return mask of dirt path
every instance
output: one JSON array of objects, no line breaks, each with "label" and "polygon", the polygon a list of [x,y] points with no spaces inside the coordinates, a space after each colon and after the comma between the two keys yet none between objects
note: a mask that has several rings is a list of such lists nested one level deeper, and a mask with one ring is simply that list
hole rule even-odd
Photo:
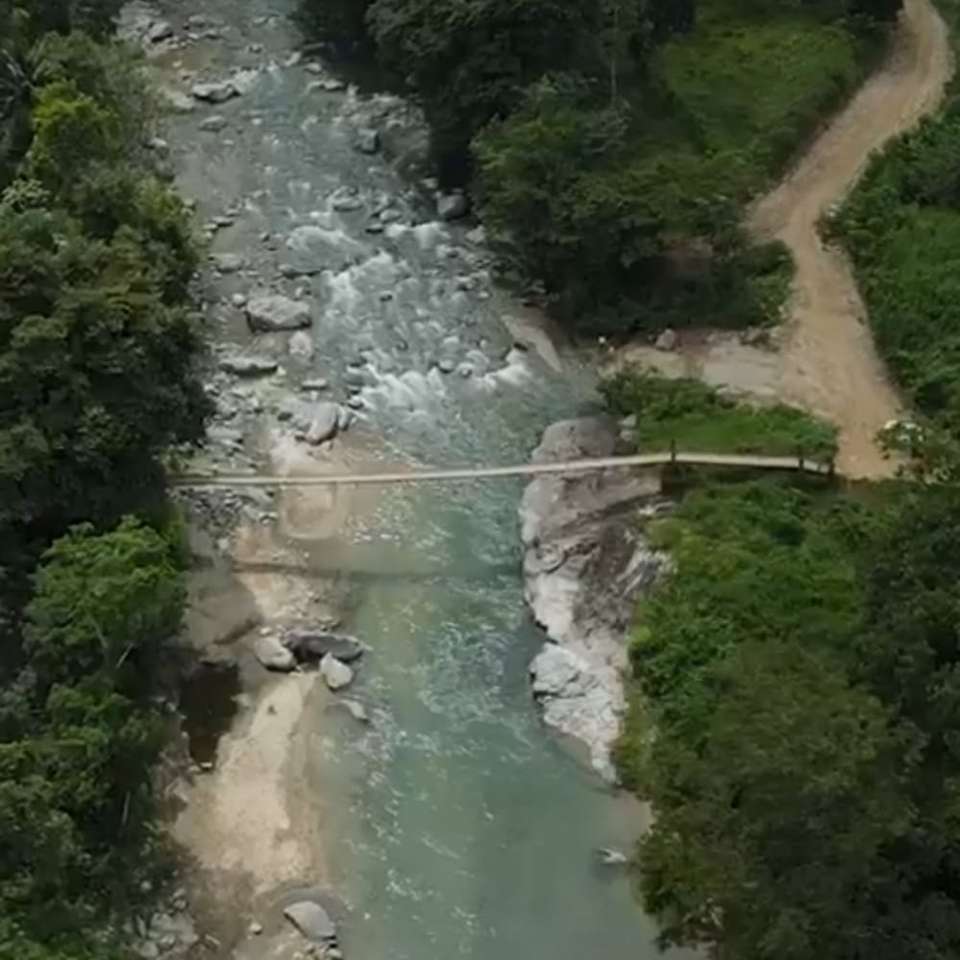
[{"label": "dirt path", "polygon": [[797,268],[783,358],[782,382],[783,400],[808,408],[837,424],[840,431],[839,469],[852,477],[876,477],[891,474],[894,465],[883,458],[874,441],[875,433],[899,414],[902,406],[872,342],[863,305],[846,257],[824,246],[816,230],[817,221],[825,210],[843,198],[864,168],[871,152],[936,108],[953,68],[947,28],[929,0],[907,0],[889,60],[868,82],[816,142],[783,184],[756,204],[748,225],[757,236],[781,238],[791,249]]}]

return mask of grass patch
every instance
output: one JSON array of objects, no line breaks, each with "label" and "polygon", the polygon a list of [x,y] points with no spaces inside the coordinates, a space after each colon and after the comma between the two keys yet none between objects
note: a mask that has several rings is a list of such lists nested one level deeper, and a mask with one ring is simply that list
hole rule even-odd
[{"label": "grass patch", "polygon": [[836,455],[836,431],[832,426],[797,409],[783,405],[756,407],[724,397],[711,387],[692,379],[668,379],[650,372],[631,369],[614,375],[601,385],[601,391],[610,410],[621,417],[634,415],[637,421],[634,434],[638,450],[666,451],[674,441],[680,451],[784,456],[802,454],[813,459],[830,460]]}]

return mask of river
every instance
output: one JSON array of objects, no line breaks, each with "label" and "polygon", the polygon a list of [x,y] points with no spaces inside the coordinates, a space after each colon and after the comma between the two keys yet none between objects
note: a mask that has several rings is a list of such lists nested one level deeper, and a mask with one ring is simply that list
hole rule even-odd
[{"label": "river", "polygon": [[[354,692],[372,711],[369,728],[309,706],[299,723],[311,725],[312,770],[303,772],[323,795],[325,857],[341,910],[345,952],[361,960],[444,960],[451,958],[642,960],[656,955],[654,926],[636,903],[627,873],[597,864],[596,847],[631,848],[644,825],[642,809],[631,799],[610,791],[541,724],[529,692],[526,667],[543,639],[523,605],[516,509],[522,487],[509,481],[388,490],[332,540],[302,541],[318,576],[335,576],[350,589],[346,627],[371,645]],[[289,294],[304,284],[315,315],[313,359],[288,362],[278,390],[297,395],[297,382],[308,376],[330,378],[333,397],[345,398],[345,371],[352,360],[363,377],[363,410],[347,441],[386,463],[457,465],[523,462],[550,421],[580,413],[596,404],[593,373],[568,354],[562,374],[517,349],[500,317],[519,309],[490,279],[490,255],[470,226],[437,223],[431,198],[381,156],[357,152],[356,110],[381,127],[399,114],[396,104],[375,99],[363,105],[352,92],[311,89],[318,77],[293,57],[300,39],[288,19],[293,0],[207,0],[202,7],[171,0],[161,7],[179,33],[190,15],[203,14],[221,35],[199,40],[156,60],[169,82],[188,90],[187,69],[215,79],[245,68],[242,97],[170,118],[167,134],[181,191],[197,200],[200,222],[229,211],[232,223],[215,233],[213,252],[242,254],[246,269],[208,281],[221,306],[210,310],[213,337],[224,343],[250,345],[242,312],[221,305],[266,277],[273,280],[283,259],[317,257],[332,268],[320,276],[276,280],[276,288]],[[356,187],[360,210],[334,211],[331,192]],[[214,113],[226,119],[224,130],[201,133],[200,122]],[[391,212],[369,233],[372,209]]]}]

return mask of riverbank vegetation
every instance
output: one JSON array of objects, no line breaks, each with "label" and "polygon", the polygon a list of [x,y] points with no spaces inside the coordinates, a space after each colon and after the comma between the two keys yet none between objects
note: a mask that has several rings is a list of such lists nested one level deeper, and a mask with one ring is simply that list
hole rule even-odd
[{"label": "riverbank vegetation", "polygon": [[665,451],[675,444],[677,449],[697,452],[755,454],[771,456],[802,456],[823,462],[830,462],[836,454],[836,431],[834,427],[798,409],[784,405],[760,406],[738,401],[695,379],[668,379],[650,371],[626,369],[602,381],[600,391],[608,410],[618,417],[634,417],[635,424],[631,431],[638,450]]},{"label": "riverbank vegetation", "polygon": [[342,51],[361,47],[421,101],[431,128],[434,159],[444,183],[472,183],[488,230],[521,278],[540,284],[553,311],[575,328],[622,330],[670,324],[752,325],[776,319],[774,290],[782,291],[786,263],[782,248],[750,252],[739,228],[745,203],[778,173],[821,120],[853,89],[884,45],[884,25],[899,9],[899,0],[817,0],[811,3],[752,0],[610,0],[592,5],[563,0],[434,0],[301,0],[302,18],[308,29]]},{"label": "riverbank vegetation", "polygon": [[178,631],[184,603],[182,539],[164,491],[160,457],[169,444],[200,437],[207,404],[192,366],[201,341],[188,305],[187,285],[198,261],[185,208],[157,176],[151,126],[155,112],[137,61],[109,37],[120,4],[109,0],[79,3],[0,2],[0,957],[22,960],[102,960],[119,956],[105,925],[111,913],[130,901],[154,846],[150,773],[162,742],[161,715],[151,697],[162,644]]},{"label": "riverbank vegetation", "polygon": [[955,485],[892,487],[863,499],[781,479],[702,488],[689,493],[671,518],[655,523],[649,533],[673,558],[675,571],[641,607],[630,653],[637,686],[618,758],[625,781],[657,808],[654,826],[637,853],[639,884],[648,908],[660,919],[663,943],[711,945],[721,957],[949,958],[960,946],[956,789],[960,725],[955,677],[960,666],[955,568],[960,560],[960,495]]}]

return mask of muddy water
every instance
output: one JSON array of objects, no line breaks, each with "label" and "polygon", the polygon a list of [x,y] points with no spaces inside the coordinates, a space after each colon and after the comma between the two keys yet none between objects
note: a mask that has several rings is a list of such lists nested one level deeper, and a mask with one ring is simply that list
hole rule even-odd
[{"label": "muddy water", "polygon": [[[363,960],[442,960],[496,956],[504,960],[654,957],[654,927],[635,904],[626,875],[597,866],[594,851],[602,845],[628,849],[644,824],[636,803],[608,791],[539,722],[527,685],[526,667],[542,638],[529,622],[522,601],[516,510],[521,487],[507,482],[386,491],[344,528],[290,529],[318,576],[333,573],[350,584],[349,628],[371,645],[354,692],[373,716],[368,728],[320,707],[306,709],[311,761],[302,773],[323,811],[330,874],[343,905],[343,938],[348,955]],[[338,400],[352,381],[364,404],[345,444],[369,460],[454,465],[524,460],[548,421],[582,412],[595,402],[592,375],[568,357],[562,374],[515,348],[501,317],[518,309],[489,280],[490,256],[468,225],[439,224],[429,196],[385,157],[357,152],[357,127],[371,125],[388,133],[388,143],[411,139],[408,112],[395,102],[309,88],[318,77],[291,58],[299,39],[286,18],[293,0],[189,3],[169,0],[163,11],[180,30],[189,15],[201,13],[221,32],[157,60],[166,84],[188,89],[184,69],[215,79],[245,68],[242,97],[170,119],[169,140],[181,190],[197,199],[201,221],[229,213],[230,224],[217,231],[212,250],[243,255],[244,269],[209,281],[210,327],[221,343],[251,345],[241,315],[229,298],[262,287],[305,298],[314,308],[314,357],[288,358],[285,338],[260,338],[254,348],[281,356],[285,371],[266,386],[257,434],[267,449],[285,429],[279,410],[305,377],[327,377]],[[281,263],[325,266],[310,278],[281,276]],[[200,123],[215,112],[227,120],[224,130],[202,133]],[[334,200],[343,187],[356,190],[357,210]],[[243,465],[255,451],[249,442],[245,451],[219,459]]]}]

